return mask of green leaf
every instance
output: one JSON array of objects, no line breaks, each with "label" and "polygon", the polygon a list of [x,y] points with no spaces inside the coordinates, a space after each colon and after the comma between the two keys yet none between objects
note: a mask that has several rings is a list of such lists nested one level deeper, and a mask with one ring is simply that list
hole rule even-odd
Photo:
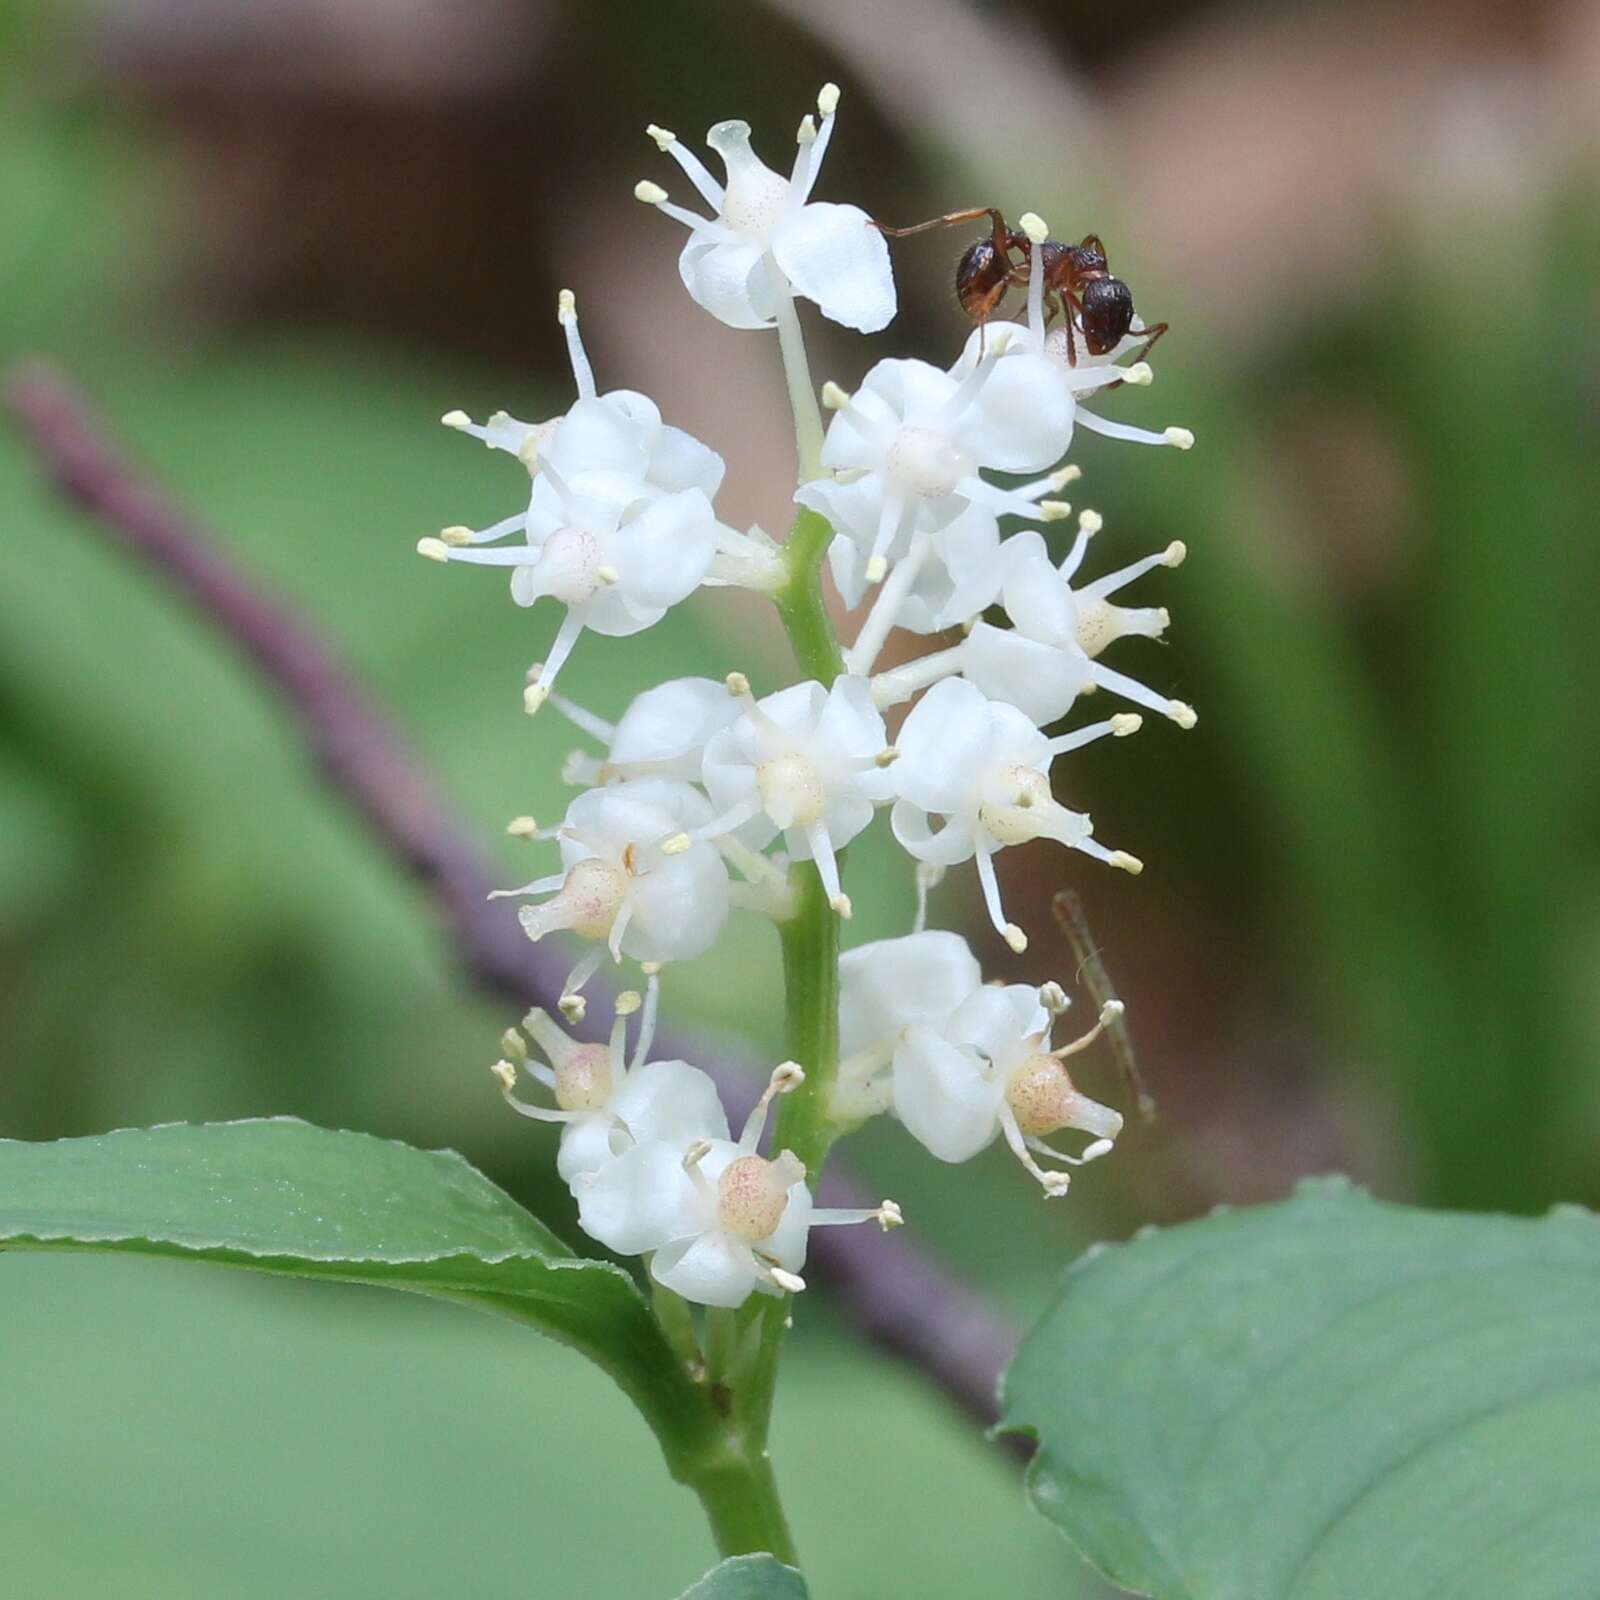
[{"label": "green leaf", "polygon": [[679,1600],[806,1600],[808,1590],[801,1573],[766,1554],[735,1556],[722,1562],[681,1596]]},{"label": "green leaf", "polygon": [[1600,1547],[1594,1515],[1600,1489],[1600,1226],[1592,1215],[1564,1209],[1540,1220],[1427,1212],[1381,1203],[1335,1179],[1305,1186],[1288,1203],[1211,1217],[1086,1257],[1069,1275],[1059,1300],[1025,1342],[1005,1380],[1005,1427],[1034,1433],[1040,1446],[1027,1478],[1034,1504],[1116,1583],[1163,1600],[1505,1600],[1563,1600],[1600,1593]]},{"label": "green leaf", "polygon": [[581,1350],[614,1377],[655,1427],[675,1471],[677,1451],[693,1449],[709,1415],[629,1275],[611,1264],[577,1257],[544,1225],[452,1151],[428,1152],[360,1133],[326,1131],[287,1117],[206,1125],[171,1125],[47,1143],[0,1141],[0,1242],[13,1248],[119,1252],[219,1262],[270,1273],[388,1286],[481,1307],[521,1322]]}]

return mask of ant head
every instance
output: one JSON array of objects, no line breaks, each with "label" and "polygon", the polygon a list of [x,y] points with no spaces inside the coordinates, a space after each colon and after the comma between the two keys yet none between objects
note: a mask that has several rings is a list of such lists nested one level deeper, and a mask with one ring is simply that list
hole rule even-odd
[{"label": "ant head", "polygon": [[965,250],[956,266],[955,281],[957,298],[963,310],[976,321],[982,322],[997,309],[1006,292],[1009,283],[1010,265],[995,249],[992,241],[986,238],[976,241]]},{"label": "ant head", "polygon": [[1134,312],[1133,296],[1127,284],[1121,280],[1109,276],[1094,279],[1084,285],[1081,297],[1083,334],[1090,353],[1099,356],[1110,352],[1130,330]]}]

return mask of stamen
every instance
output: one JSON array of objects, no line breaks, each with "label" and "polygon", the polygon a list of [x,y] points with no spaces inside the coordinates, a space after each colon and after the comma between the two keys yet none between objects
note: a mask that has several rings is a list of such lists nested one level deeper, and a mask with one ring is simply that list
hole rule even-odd
[{"label": "stamen", "polygon": [[564,696],[552,693],[549,697],[549,703],[567,720],[608,749],[615,734],[615,725],[597,716]]},{"label": "stamen", "polygon": [[597,392],[593,371],[582,342],[578,327],[575,294],[569,289],[561,289],[558,298],[558,320],[564,329],[569,357],[579,398],[584,399],[594,398]]},{"label": "stamen", "polygon": [[1070,1186],[1070,1174],[1041,1168],[1029,1150],[1010,1104],[1002,1101],[998,1113],[999,1119],[1007,1144],[1019,1162],[1040,1184],[1049,1199],[1066,1194]]},{"label": "stamen", "polygon": [[1184,729],[1191,729],[1197,723],[1197,715],[1192,707],[1181,701],[1164,698],[1132,678],[1095,661],[1091,664],[1090,677],[1096,684],[1175,722]]},{"label": "stamen", "polygon": [[654,967],[654,963],[645,963],[647,978],[645,996],[638,1030],[628,1070],[636,1070],[648,1060],[655,1033],[659,1006],[660,982],[657,970],[647,970]]},{"label": "stamen", "polygon": [[502,1096],[508,1105],[521,1115],[533,1120],[555,1123],[571,1123],[587,1113],[545,1108],[533,1105],[519,1098],[514,1092],[516,1083],[516,1069],[510,1061],[501,1060],[492,1064],[491,1071],[500,1084]]},{"label": "stamen", "polygon": [[1086,585],[1078,592],[1082,599],[1091,601],[1104,598],[1116,592],[1146,573],[1158,567],[1176,567],[1182,563],[1188,550],[1181,541],[1175,541],[1164,550],[1143,558]]},{"label": "stamen", "polygon": [[[786,1061],[779,1064],[770,1076],[768,1084],[749,1116],[741,1133],[739,1144],[741,1150],[747,1154],[755,1152],[766,1123],[769,1109],[775,1097],[792,1091],[805,1081],[805,1071],[796,1061]],[[803,1166],[799,1176],[805,1175]]]},{"label": "stamen", "polygon": [[905,1224],[900,1205],[886,1198],[876,1208],[820,1208],[813,1211],[810,1220],[811,1227],[856,1225],[871,1221],[877,1221],[884,1232]]},{"label": "stamen", "polygon": [[961,670],[963,653],[962,647],[958,645],[919,658],[914,661],[879,674],[872,679],[873,702],[877,709],[883,710],[908,700],[921,690]]},{"label": "stamen", "polygon": [[824,408],[833,411],[842,411],[850,404],[851,394],[831,379],[823,384],[821,391],[821,402]]},{"label": "stamen", "polygon": [[931,535],[924,532],[914,536],[907,554],[897,563],[893,573],[878,592],[852,646],[845,656],[846,670],[853,675],[869,675],[890,633],[896,625],[901,608],[924,564],[931,547]]},{"label": "stamen", "polygon": [[994,851],[980,848],[976,856],[976,863],[985,904],[993,926],[1014,953],[1021,954],[1028,948],[1028,940],[1022,928],[1006,919],[993,860]]},{"label": "stamen", "polygon": [[925,931],[928,912],[928,899],[930,891],[942,881],[946,870],[943,866],[929,862],[918,862],[915,873],[916,905],[912,928],[912,934],[919,934]]},{"label": "stamen", "polygon": [[1142,725],[1142,718],[1135,714],[1117,714],[1108,719],[1051,739],[1047,747],[1050,756],[1065,754],[1107,736],[1124,737],[1136,732]]},{"label": "stamen", "polygon": [[646,130],[658,149],[675,160],[697,191],[716,212],[721,213],[724,199],[724,188],[692,151],[679,141],[675,133],[652,124]]},{"label": "stamen", "polygon": [[1121,1000],[1111,999],[1102,1005],[1097,1021],[1086,1033],[1068,1044],[1049,1051],[1052,1058],[1061,1060],[1081,1052],[1097,1040],[1106,1027],[1123,1016],[1126,1008]]},{"label": "stamen", "polygon": [[1076,421],[1094,432],[1124,441],[1159,446],[1174,446],[1181,449],[1190,449],[1195,439],[1188,429],[1174,428],[1159,433],[1112,421],[1089,411],[1081,405],[1076,410]]},{"label": "stamen", "polygon": [[523,702],[525,713],[535,715],[549,696],[551,685],[570,654],[584,628],[584,621],[570,608],[566,614],[545,660],[541,665],[537,677],[524,689]]},{"label": "stamen", "polygon": [[[566,873],[557,873],[534,880],[517,888],[489,891],[487,899],[507,898],[556,893],[561,890],[566,881]],[[536,832],[525,837],[537,839],[542,836]],[[548,830],[542,837],[550,837]]]}]

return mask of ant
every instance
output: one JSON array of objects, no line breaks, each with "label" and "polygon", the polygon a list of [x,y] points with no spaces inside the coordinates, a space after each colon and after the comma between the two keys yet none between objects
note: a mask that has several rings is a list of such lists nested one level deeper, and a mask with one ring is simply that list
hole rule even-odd
[{"label": "ant", "polygon": [[[1132,329],[1135,302],[1127,284],[1110,273],[1102,241],[1092,233],[1075,246],[1047,238],[1039,247],[1048,318],[1059,308],[1070,329],[1079,329],[1090,355],[1107,355]],[[991,236],[976,241],[960,256],[955,273],[956,296],[961,307],[980,328],[997,312],[1010,288],[1027,286],[1033,263],[1033,243],[1026,233],[1010,229],[1001,211],[993,208],[970,208],[902,229],[876,224],[886,236],[905,237],[942,227],[964,224],[986,216],[991,220]],[[1144,327],[1145,357],[1168,326],[1165,322]],[[1076,365],[1077,339],[1067,338],[1067,363]],[[1024,258],[1020,266],[1011,259],[1013,250]]]}]

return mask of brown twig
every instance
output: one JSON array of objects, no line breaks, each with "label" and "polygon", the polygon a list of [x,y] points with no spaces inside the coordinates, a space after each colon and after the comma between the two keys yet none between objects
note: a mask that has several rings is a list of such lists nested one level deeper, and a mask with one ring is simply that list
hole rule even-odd
[{"label": "brown twig", "polygon": [[[90,411],[58,372],[37,362],[11,374],[3,398],[48,477],[69,498],[94,515],[102,531],[127,554],[165,579],[205,621],[239,649],[280,697],[330,788],[358,811],[379,841],[425,887],[439,908],[465,970],[486,991],[519,1007],[554,1004],[565,973],[559,961],[526,939],[505,902],[486,898],[495,881],[486,858],[455,821],[393,727],[357,687],[323,641],[294,612],[233,570],[210,537],[117,450]],[[1013,1331],[985,1302],[901,1234],[885,1236],[868,1229],[826,1229],[814,1236],[812,1253],[841,1305],[867,1339],[918,1368],[968,1412],[983,1422],[994,1421],[996,1379],[1016,1340]],[[663,1053],[695,1060],[715,1077],[736,1120],[754,1100],[753,1077],[693,1042],[664,1042]],[[822,1186],[827,1203],[854,1207],[873,1203],[853,1181],[831,1172]]]}]

